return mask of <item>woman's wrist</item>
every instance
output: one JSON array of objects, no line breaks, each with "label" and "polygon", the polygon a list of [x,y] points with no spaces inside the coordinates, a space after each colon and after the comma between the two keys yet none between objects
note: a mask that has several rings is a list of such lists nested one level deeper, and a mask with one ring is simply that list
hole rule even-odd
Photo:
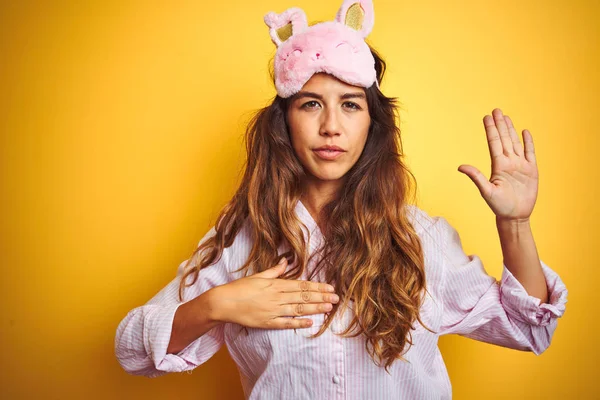
[{"label": "woman's wrist", "polygon": [[220,324],[221,322],[215,318],[215,314],[214,304],[218,304],[215,299],[214,293],[212,289],[179,306],[175,313],[170,341],[167,351],[168,354],[175,354],[183,349],[209,331]]},{"label": "woman's wrist", "polygon": [[223,316],[222,303],[223,302],[219,301],[220,296],[220,292],[219,287],[215,287],[205,292],[197,298],[199,303],[196,305],[196,309],[203,313],[205,318],[208,323],[213,324],[217,324],[225,322]]},{"label": "woman's wrist", "polygon": [[229,322],[228,317],[228,311],[226,307],[226,302],[223,301],[223,295],[222,297],[223,290],[222,286],[218,286],[211,289],[203,294],[204,298],[199,301],[198,308],[205,310],[205,316],[210,323],[216,324]]}]

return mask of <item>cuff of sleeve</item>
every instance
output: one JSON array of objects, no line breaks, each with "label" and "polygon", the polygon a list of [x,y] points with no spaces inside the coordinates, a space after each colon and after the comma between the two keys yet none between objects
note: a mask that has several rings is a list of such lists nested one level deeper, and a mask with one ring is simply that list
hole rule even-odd
[{"label": "cuff of sleeve", "polygon": [[553,319],[561,317],[564,314],[568,291],[559,276],[541,260],[542,270],[546,280],[549,298],[549,303],[541,303],[541,299],[535,297],[528,294],[526,290],[508,269],[504,264],[500,287],[500,298],[503,306],[506,311],[512,318],[531,325],[542,326],[548,325]]},{"label": "cuff of sleeve", "polygon": [[144,326],[144,345],[147,353],[152,360],[157,370],[168,372],[181,372],[190,369],[188,362],[179,356],[188,348],[184,349],[177,355],[173,354],[167,354],[167,349],[171,338],[172,326],[176,310],[184,303],[177,303],[166,306],[159,306],[151,308],[144,316],[145,321]]}]

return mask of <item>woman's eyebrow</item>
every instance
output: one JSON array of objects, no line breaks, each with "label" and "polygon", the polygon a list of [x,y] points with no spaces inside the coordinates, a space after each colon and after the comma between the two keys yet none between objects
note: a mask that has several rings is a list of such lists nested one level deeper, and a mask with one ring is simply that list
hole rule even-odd
[{"label": "woman's eyebrow", "polygon": [[308,97],[313,98],[320,99],[318,100],[323,100],[323,97],[319,94],[313,92],[305,91],[300,91],[293,96],[293,100],[295,100]]},{"label": "woman's eyebrow", "polygon": [[341,96],[340,95],[340,99],[346,99],[357,98],[366,99],[366,97],[364,93],[362,92],[354,92],[352,93],[346,93]]},{"label": "woman's eyebrow", "polygon": [[[315,98],[321,100],[323,100],[323,96],[319,94],[314,92],[305,91],[301,91],[297,93],[294,96],[293,100],[295,100],[308,97],[311,98]],[[340,96],[340,99],[344,100],[353,98],[357,98],[366,99],[365,93],[361,92],[353,92],[351,93],[345,93]]]}]

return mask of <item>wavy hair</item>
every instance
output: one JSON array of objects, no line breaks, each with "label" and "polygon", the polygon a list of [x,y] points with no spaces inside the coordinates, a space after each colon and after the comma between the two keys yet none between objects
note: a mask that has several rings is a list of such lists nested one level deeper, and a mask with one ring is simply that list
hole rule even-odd
[{"label": "wavy hair", "polygon": [[[364,149],[360,157],[344,177],[345,183],[336,197],[323,207],[318,221],[324,221],[322,246],[310,256],[321,255],[309,279],[323,269],[326,282],[332,284],[340,298],[315,336],[321,335],[329,326],[336,313],[350,308],[353,315],[350,325],[341,335],[346,337],[365,336],[367,351],[375,363],[388,369],[396,359],[405,360],[402,356],[413,343],[411,331],[416,320],[424,326],[419,314],[426,286],[423,250],[418,236],[407,216],[407,207],[416,190],[416,180],[402,160],[402,148],[397,100],[386,96],[374,85],[365,90],[371,122]],[[276,95],[271,104],[261,109],[252,117],[245,134],[247,157],[241,182],[233,197],[219,213],[215,226],[216,233],[199,245],[188,261],[200,252],[200,261],[191,266],[187,265],[178,291],[182,301],[184,288],[196,282],[200,270],[218,261],[224,249],[232,245],[237,234],[248,220],[253,241],[248,259],[238,271],[257,273],[274,266],[280,257],[277,250],[282,243],[287,243],[290,249],[285,256],[297,264],[279,278],[294,279],[300,278],[308,265],[307,246],[295,208],[301,196],[301,183],[307,174],[292,148],[286,117],[289,100]],[[386,67],[385,62],[372,47],[378,82],[382,82]],[[186,284],[188,275],[193,275],[192,283]]]}]

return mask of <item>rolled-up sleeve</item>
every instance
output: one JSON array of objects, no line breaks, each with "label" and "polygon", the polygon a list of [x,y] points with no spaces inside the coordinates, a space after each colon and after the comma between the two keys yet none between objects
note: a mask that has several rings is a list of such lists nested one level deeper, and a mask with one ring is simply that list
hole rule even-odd
[{"label": "rolled-up sleeve", "polygon": [[540,259],[543,273],[545,277],[549,296],[549,303],[541,303],[540,299],[529,295],[526,290],[522,285],[513,275],[508,268],[504,264],[500,288],[500,298],[504,308],[508,314],[514,319],[531,325],[542,326],[546,326],[564,314],[567,300],[567,291],[564,284],[556,272],[551,269]]},{"label": "rolled-up sleeve", "polygon": [[504,265],[501,281],[487,274],[480,258],[476,255],[468,255],[464,252],[458,232],[442,217],[436,217],[435,227],[443,239],[443,304],[444,308],[440,334],[456,334],[489,343],[524,351],[531,351],[538,355],[548,348],[560,317],[564,314],[567,300],[567,289],[557,273],[540,260],[548,289],[549,303],[541,303],[541,300],[528,294],[521,284]]},{"label": "rolled-up sleeve", "polygon": [[[167,354],[167,348],[170,341],[174,316],[179,306],[195,298],[211,288],[228,283],[230,279],[227,266],[227,252],[224,251],[221,258],[215,263],[201,270],[195,283],[184,290],[184,301],[179,301],[178,295],[179,285],[184,273],[184,269],[188,260],[183,261],[178,267],[176,277],[164,288],[145,304],[129,311],[117,327],[115,339],[115,355],[123,369],[130,374],[151,377],[161,376],[169,372],[180,372],[192,370],[206,361],[216,353],[223,344],[223,325],[219,325],[206,333],[176,354]],[[199,244],[215,234],[214,226],[202,239]]]}]

